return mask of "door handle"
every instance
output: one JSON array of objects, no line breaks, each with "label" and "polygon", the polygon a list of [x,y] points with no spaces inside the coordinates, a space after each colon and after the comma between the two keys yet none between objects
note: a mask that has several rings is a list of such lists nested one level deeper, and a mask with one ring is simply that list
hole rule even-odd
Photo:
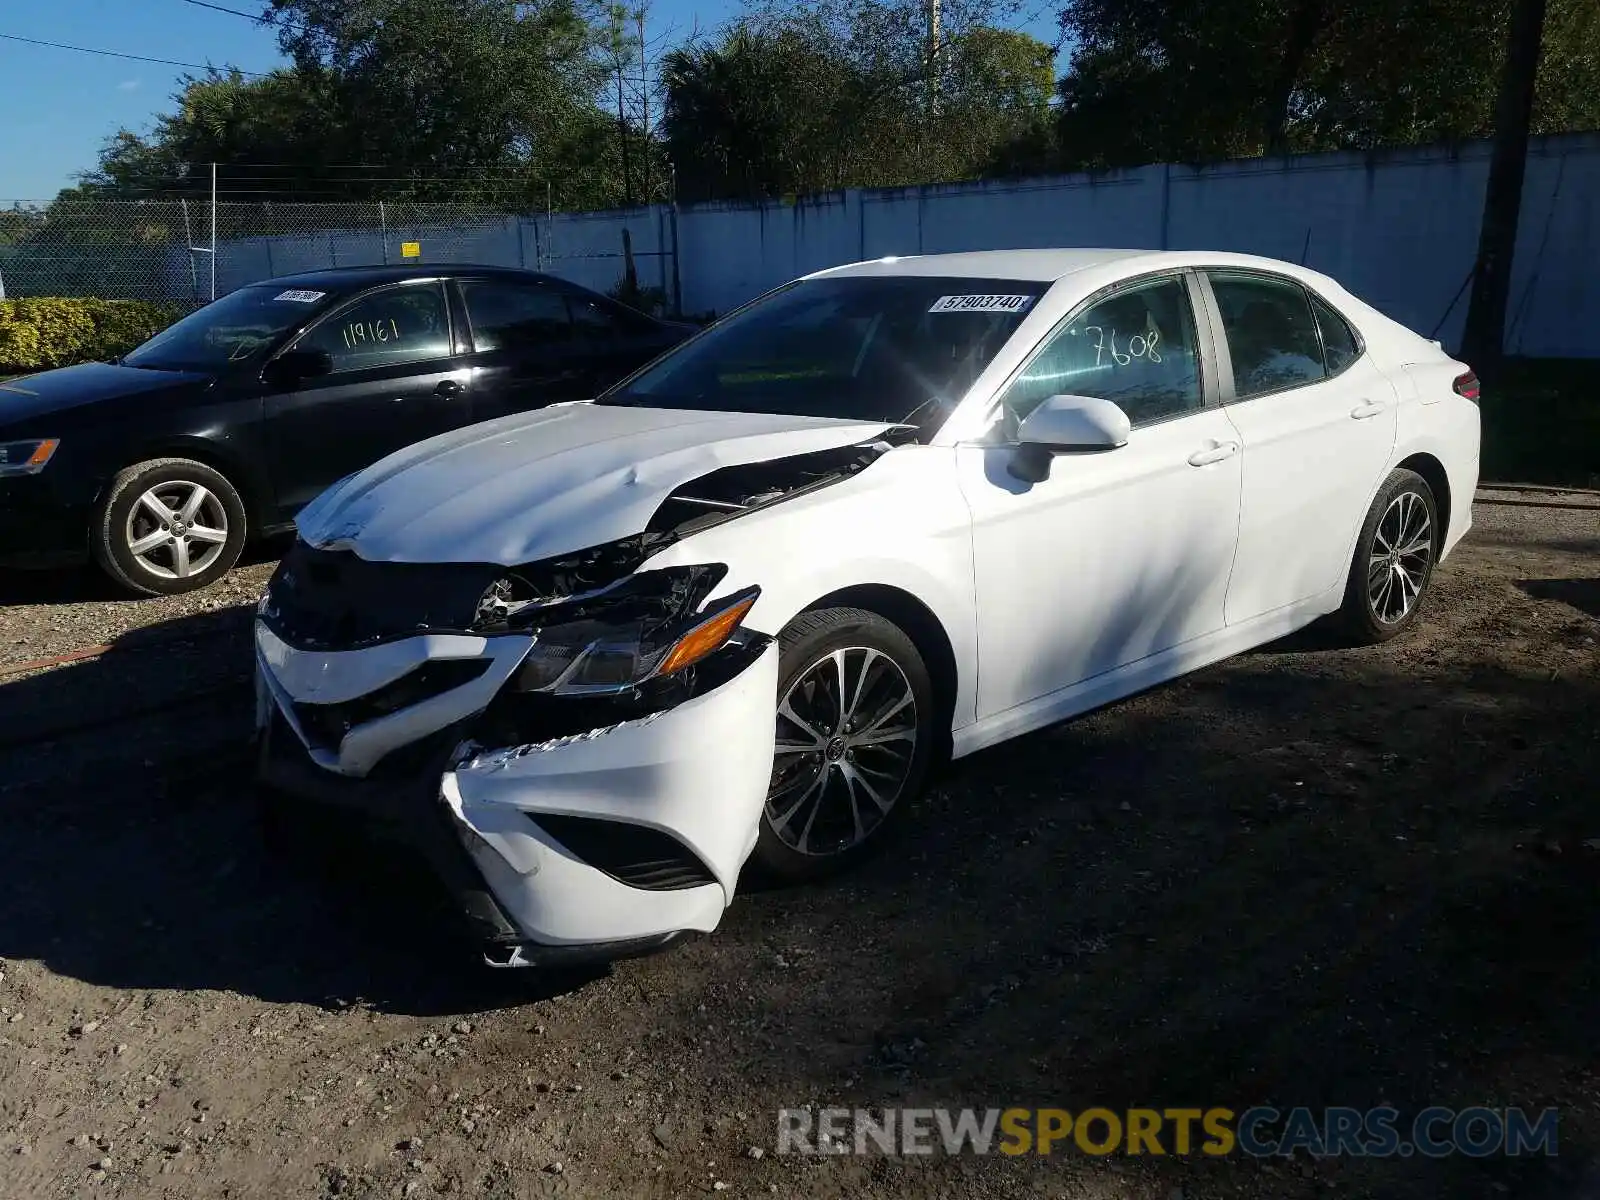
[{"label": "door handle", "polygon": [[1350,416],[1356,420],[1366,419],[1377,415],[1386,410],[1387,405],[1381,401],[1365,401],[1350,411]]},{"label": "door handle", "polygon": [[1238,442],[1221,442],[1210,447],[1196,452],[1190,455],[1187,460],[1190,465],[1200,467],[1216,463],[1231,457],[1238,452],[1240,448]]},{"label": "door handle", "polygon": [[435,395],[446,398],[451,398],[461,395],[465,389],[459,381],[452,379],[447,379],[438,383],[434,390]]}]

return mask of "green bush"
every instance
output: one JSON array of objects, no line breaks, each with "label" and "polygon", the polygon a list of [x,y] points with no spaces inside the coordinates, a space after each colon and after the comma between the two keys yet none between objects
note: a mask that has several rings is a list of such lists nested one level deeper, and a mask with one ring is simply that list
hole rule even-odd
[{"label": "green bush", "polygon": [[119,357],[174,321],[185,310],[176,304],[90,298],[26,298],[0,301],[0,375],[33,372],[90,361],[101,361]]}]

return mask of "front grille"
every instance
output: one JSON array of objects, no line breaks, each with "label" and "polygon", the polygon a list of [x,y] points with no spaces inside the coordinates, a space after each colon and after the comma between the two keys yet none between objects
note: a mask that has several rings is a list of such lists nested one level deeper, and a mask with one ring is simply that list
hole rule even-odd
[{"label": "front grille", "polygon": [[320,748],[336,750],[350,729],[410,707],[480,677],[490,666],[490,659],[432,660],[375,691],[351,701],[336,704],[294,703],[295,715],[307,737]]},{"label": "front grille", "polygon": [[717,882],[707,867],[687,847],[667,833],[638,825],[576,816],[539,814],[535,820],[543,829],[583,861],[628,886],[655,891],[679,890]]},{"label": "front grille", "polygon": [[319,550],[298,539],[271,578],[261,619],[279,638],[301,649],[345,649],[429,631],[465,631],[472,627],[478,601],[502,569],[491,564],[428,564],[370,562],[349,551]]}]

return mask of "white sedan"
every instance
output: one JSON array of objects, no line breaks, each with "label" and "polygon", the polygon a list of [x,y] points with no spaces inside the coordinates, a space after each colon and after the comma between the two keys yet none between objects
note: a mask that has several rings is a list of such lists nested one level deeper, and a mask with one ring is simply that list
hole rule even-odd
[{"label": "white sedan", "polygon": [[332,487],[300,515],[298,539],[263,596],[256,627],[260,776],[274,813],[291,824],[315,812],[356,814],[427,854],[496,966],[630,955],[717,925],[747,864],[783,881],[814,878],[855,860],[910,815],[935,765],[1145,689],[1338,613],[1352,639],[1380,642],[1414,623],[1436,566],[1468,530],[1479,459],[1478,383],[1470,369],[1317,273],[1282,262],[1224,253],[1041,249],[888,259],[823,270],[760,297],[597,398],[462,429],[407,448]]}]

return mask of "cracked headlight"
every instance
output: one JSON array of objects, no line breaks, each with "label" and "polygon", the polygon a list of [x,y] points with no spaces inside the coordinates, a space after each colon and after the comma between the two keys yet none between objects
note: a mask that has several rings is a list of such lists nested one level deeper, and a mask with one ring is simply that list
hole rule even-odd
[{"label": "cracked headlight", "polygon": [[650,679],[673,674],[695,665],[729,642],[759,596],[759,588],[752,587],[714,603],[703,612],[664,620],[655,614],[619,615],[614,619],[601,615],[548,625],[537,630],[533,644],[514,681],[518,690],[558,695],[604,694],[626,691]]}]

